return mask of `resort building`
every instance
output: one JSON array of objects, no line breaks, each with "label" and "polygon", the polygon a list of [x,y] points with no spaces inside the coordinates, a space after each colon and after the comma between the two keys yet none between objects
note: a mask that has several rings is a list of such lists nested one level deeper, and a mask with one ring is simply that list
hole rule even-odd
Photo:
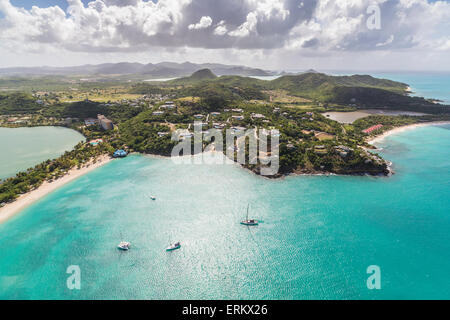
[{"label": "resort building", "polygon": [[175,105],[173,104],[163,104],[165,105],[161,105],[160,108],[161,109],[166,109],[171,110],[175,108]]},{"label": "resort building", "polygon": [[90,126],[98,124],[98,120],[97,119],[89,118],[87,119],[85,119],[84,122],[86,126]]},{"label": "resort building", "polygon": [[79,120],[78,118],[74,118],[68,117],[64,119],[64,121],[66,124],[70,124],[74,122],[78,122]]},{"label": "resort building", "polygon": [[327,153],[326,147],[323,145],[318,145],[314,147],[314,152],[319,155],[322,155]]},{"label": "resort building", "polygon": [[157,133],[159,137],[161,137],[165,136],[169,134],[169,132],[159,132]]},{"label": "resort building", "polygon": [[184,132],[179,134],[179,138],[180,140],[184,140],[184,139],[193,137],[193,133],[188,132]]},{"label": "resort building", "polygon": [[218,112],[211,112],[211,116],[216,117],[214,116],[218,116],[222,113]]},{"label": "resort building", "polygon": [[105,117],[104,115],[98,114],[98,116],[97,116],[99,124],[103,130],[110,130],[114,129],[114,127],[113,122]]},{"label": "resort building", "polygon": [[237,116],[232,116],[233,119],[241,121],[244,120],[244,116],[239,115]]},{"label": "resort building", "polygon": [[204,115],[200,114],[196,114],[195,116],[194,114],[194,118],[199,119],[203,119]]},{"label": "resort building", "polygon": [[179,129],[175,131],[175,132],[177,136],[180,141],[184,140],[184,139],[193,137],[193,133],[192,133],[187,129]]},{"label": "resort building", "polygon": [[341,145],[334,147],[336,153],[338,153],[342,158],[346,158],[352,151],[353,153],[353,149],[349,147]]},{"label": "resort building", "polygon": [[254,119],[265,119],[265,116],[261,114],[253,113],[252,112],[251,117]]},{"label": "resort building", "polygon": [[103,140],[101,139],[97,139],[89,141],[89,144],[93,146],[97,146],[99,144],[103,143]]},{"label": "resort building", "polygon": [[363,130],[363,133],[369,134],[383,127],[383,125],[382,124],[378,124],[378,125],[373,126],[367,129]]},{"label": "resort building", "polygon": [[261,135],[276,137],[280,137],[281,135],[279,131],[280,130],[274,129],[268,130],[264,128],[260,130]]},{"label": "resort building", "polygon": [[232,134],[240,132],[244,132],[246,129],[245,127],[241,127],[237,126],[235,127],[231,127],[230,129]]},{"label": "resort building", "polygon": [[287,149],[291,149],[289,150],[294,149],[295,149],[295,146],[292,144],[288,144],[286,145]]},{"label": "resort building", "polygon": [[241,113],[244,111],[242,109],[236,108],[231,110],[234,112],[238,112]]},{"label": "resort building", "polygon": [[116,151],[115,151],[113,155],[114,158],[122,158],[127,156],[127,152],[121,149]]},{"label": "resort building", "polygon": [[225,128],[225,124],[221,123],[213,123],[213,128],[218,129],[223,129]]},{"label": "resort building", "polygon": [[157,116],[165,114],[164,113],[164,111],[154,111],[152,114]]}]

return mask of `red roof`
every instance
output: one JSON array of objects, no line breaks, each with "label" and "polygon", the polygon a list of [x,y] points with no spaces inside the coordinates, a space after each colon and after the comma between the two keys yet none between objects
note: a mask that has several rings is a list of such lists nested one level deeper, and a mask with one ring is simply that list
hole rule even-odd
[{"label": "red roof", "polygon": [[368,133],[367,134],[379,129],[384,126],[382,124],[378,124],[378,125],[373,126],[367,129],[363,130],[364,133]]}]

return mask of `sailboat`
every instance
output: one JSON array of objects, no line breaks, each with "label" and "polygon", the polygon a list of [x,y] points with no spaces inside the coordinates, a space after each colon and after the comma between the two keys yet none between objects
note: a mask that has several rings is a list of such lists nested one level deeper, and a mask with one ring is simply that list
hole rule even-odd
[{"label": "sailboat", "polygon": [[249,205],[248,204],[247,211],[246,219],[242,221],[241,222],[242,225],[251,226],[255,226],[259,225],[259,221],[254,219],[249,219],[248,216],[249,209]]},{"label": "sailboat", "polygon": [[130,249],[131,244],[128,242],[123,241],[119,243],[118,248],[118,249],[126,251]]},{"label": "sailboat", "polygon": [[[122,250],[126,251],[130,249],[131,245],[131,243],[130,242],[122,241],[118,244],[117,248],[120,250]],[[120,237],[123,239],[122,233],[121,232]]]},{"label": "sailboat", "polygon": [[173,251],[179,249],[181,247],[181,243],[179,242],[175,242],[177,243],[171,244],[168,248],[167,246],[166,251]]}]

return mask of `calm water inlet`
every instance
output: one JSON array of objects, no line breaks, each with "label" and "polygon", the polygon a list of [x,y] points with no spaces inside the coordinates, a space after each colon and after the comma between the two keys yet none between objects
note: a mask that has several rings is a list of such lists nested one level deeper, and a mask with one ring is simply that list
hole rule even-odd
[{"label": "calm water inlet", "polygon": [[0,150],[2,150],[2,159],[0,162],[0,179],[2,179],[13,176],[17,173],[34,166],[48,159],[57,158],[65,152],[72,150],[75,145],[84,139],[83,135],[74,130],[61,127],[35,127],[13,128],[0,128]]}]

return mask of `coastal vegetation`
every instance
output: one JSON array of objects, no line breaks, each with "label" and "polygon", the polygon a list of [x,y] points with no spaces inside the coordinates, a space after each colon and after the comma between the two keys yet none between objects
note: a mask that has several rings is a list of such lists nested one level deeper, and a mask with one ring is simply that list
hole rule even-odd
[{"label": "coastal vegetation", "polygon": [[[386,161],[368,150],[371,146],[367,142],[368,137],[381,133],[394,127],[420,122],[450,119],[449,107],[423,99],[408,96],[406,84],[364,75],[335,77],[313,72],[299,75],[286,75],[272,81],[268,81],[238,76],[217,76],[208,69],[202,69],[187,77],[164,82],[98,82],[76,83],[70,82],[65,86],[57,86],[55,91],[43,91],[38,86],[29,91],[4,92],[0,94],[0,125],[9,127],[51,125],[65,126],[81,132],[87,140],[102,139],[100,144],[80,143],[71,151],[54,160],[48,160],[0,183],[0,204],[12,201],[21,194],[36,188],[45,181],[51,181],[65,174],[71,169],[83,166],[101,155],[107,154],[112,155],[116,149],[168,156],[177,142],[172,139],[172,135],[181,132],[193,133],[193,121],[201,121],[203,132],[217,128],[223,132],[232,128],[256,128],[269,131],[275,129],[280,132],[279,156],[280,170],[276,177],[292,173],[310,174],[321,173],[385,175],[390,172]],[[398,116],[372,115],[358,120],[351,124],[341,124],[326,117],[321,113],[332,110],[351,111],[368,107],[425,112],[423,116]],[[104,115],[114,123],[114,129],[105,131],[97,125],[84,120],[92,118],[96,119],[98,114]],[[250,164],[243,166],[259,174],[263,164]],[[50,80],[45,77],[44,88]],[[271,145],[267,156],[271,156]]]},{"label": "coastal vegetation", "polygon": [[14,200],[20,195],[36,189],[45,181],[53,181],[65,175],[70,169],[77,168],[87,165],[98,157],[103,154],[112,152],[110,144],[103,144],[95,146],[81,142],[75,146],[73,150],[67,152],[57,159],[49,160],[43,162],[23,172],[18,173],[15,177],[9,178],[4,181],[0,184],[0,204],[10,202]]}]

